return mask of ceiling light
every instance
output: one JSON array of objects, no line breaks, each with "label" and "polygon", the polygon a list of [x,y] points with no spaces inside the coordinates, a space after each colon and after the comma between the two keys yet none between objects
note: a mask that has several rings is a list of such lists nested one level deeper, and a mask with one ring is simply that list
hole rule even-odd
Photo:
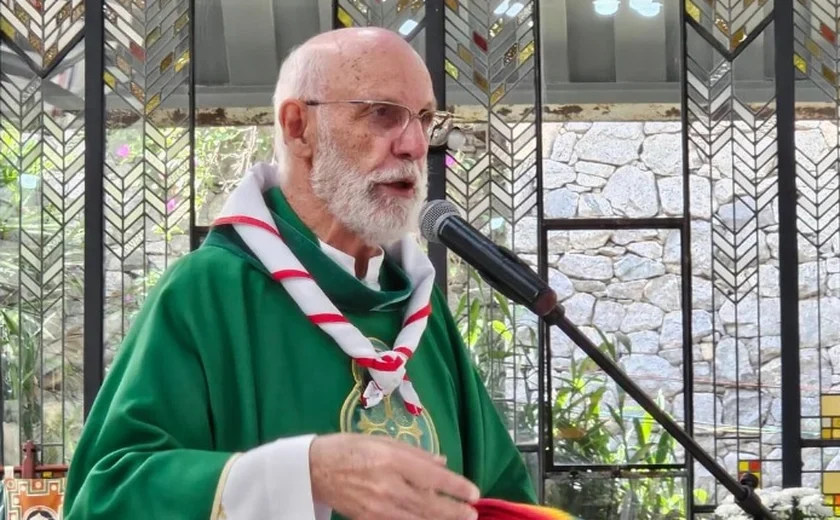
[{"label": "ceiling light", "polygon": [[655,2],[652,0],[630,0],[630,7],[643,17],[656,17],[660,12],[663,5],[659,2]]},{"label": "ceiling light", "polygon": [[518,15],[524,8],[524,4],[520,2],[514,2],[507,11],[506,14],[508,17],[512,18]]},{"label": "ceiling light", "polygon": [[398,32],[404,35],[404,36],[408,36],[418,25],[418,23],[412,19],[408,19],[399,27]]},{"label": "ceiling light", "polygon": [[509,0],[503,0],[499,6],[494,10],[494,14],[497,15],[501,15],[507,11],[509,7]]},{"label": "ceiling light", "polygon": [[613,15],[618,11],[619,5],[619,0],[594,0],[593,5],[596,13],[603,16],[609,16]]}]

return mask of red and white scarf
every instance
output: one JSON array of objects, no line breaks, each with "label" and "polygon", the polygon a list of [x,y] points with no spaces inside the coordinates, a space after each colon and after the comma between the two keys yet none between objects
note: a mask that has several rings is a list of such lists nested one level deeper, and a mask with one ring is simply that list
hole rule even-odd
[{"label": "red and white scarf", "polygon": [[368,338],[345,318],[329,299],[285,243],[263,199],[263,192],[275,186],[278,179],[277,172],[272,165],[261,163],[251,168],[228,198],[213,226],[230,225],[271,274],[284,288],[311,322],[333,338],[342,350],[360,365],[368,369],[372,379],[364,391],[360,401],[366,409],[375,405],[398,388],[410,414],[419,415],[423,409],[420,400],[406,374],[406,364],[416,350],[431,313],[430,299],[434,282],[434,268],[426,255],[413,239],[406,237],[385,249],[402,267],[409,277],[412,289],[401,331],[398,335],[393,350],[383,352],[377,351]]}]

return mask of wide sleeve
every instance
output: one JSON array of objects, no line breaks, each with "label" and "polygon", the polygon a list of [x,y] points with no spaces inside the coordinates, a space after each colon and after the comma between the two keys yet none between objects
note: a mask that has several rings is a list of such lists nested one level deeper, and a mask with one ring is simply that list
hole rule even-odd
[{"label": "wide sleeve", "polygon": [[[147,299],[124,340],[87,419],[70,465],[64,500],[64,519],[72,520],[172,518],[202,520],[225,517],[222,504],[227,503],[239,511],[272,503],[267,509],[284,509],[276,504],[284,499],[308,512],[295,518],[314,518],[311,494],[301,493],[301,487],[269,489],[259,464],[248,463],[256,454],[276,460],[263,462],[282,469],[284,462],[290,466],[289,477],[308,482],[308,438],[282,439],[243,453],[219,451],[214,447],[213,415],[208,387],[230,382],[208,380],[207,374],[224,372],[214,365],[221,358],[213,350],[222,348],[223,320],[214,315],[216,306],[202,300],[209,281],[203,265],[190,267],[192,261],[188,255],[167,271]],[[280,514],[273,518],[291,518]]]},{"label": "wide sleeve", "polygon": [[436,307],[441,308],[450,343],[453,347],[456,368],[458,372],[456,379],[460,387],[459,398],[465,475],[479,487],[482,497],[501,499],[521,503],[534,504],[538,502],[534,486],[523,458],[513,441],[487,391],[459,333],[453,318],[448,310],[443,295],[438,295]]}]

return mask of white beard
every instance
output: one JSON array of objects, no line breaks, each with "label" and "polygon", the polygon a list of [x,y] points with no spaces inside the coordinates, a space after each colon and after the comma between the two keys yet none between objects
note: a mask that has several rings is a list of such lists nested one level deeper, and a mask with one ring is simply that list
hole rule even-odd
[{"label": "white beard", "polygon": [[[427,170],[416,163],[405,162],[401,168],[381,170],[368,174],[359,171],[355,164],[339,151],[329,135],[322,134],[318,143],[318,152],[312,163],[311,181],[314,194],[325,202],[330,213],[369,245],[387,246],[399,240],[409,233],[416,230],[420,211],[427,196]],[[383,196],[375,192],[376,184],[410,178],[414,180],[415,196],[410,199]]]}]

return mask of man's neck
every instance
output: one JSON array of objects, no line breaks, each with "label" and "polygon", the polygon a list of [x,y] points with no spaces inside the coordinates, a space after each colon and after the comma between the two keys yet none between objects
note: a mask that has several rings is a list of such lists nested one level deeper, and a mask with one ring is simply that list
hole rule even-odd
[{"label": "man's neck", "polygon": [[366,276],[370,258],[383,253],[379,247],[372,247],[364,243],[358,235],[350,230],[329,213],[324,203],[312,194],[296,188],[290,183],[282,188],[285,196],[292,209],[306,226],[323,242],[355,258],[355,269],[357,278],[362,278]]}]

